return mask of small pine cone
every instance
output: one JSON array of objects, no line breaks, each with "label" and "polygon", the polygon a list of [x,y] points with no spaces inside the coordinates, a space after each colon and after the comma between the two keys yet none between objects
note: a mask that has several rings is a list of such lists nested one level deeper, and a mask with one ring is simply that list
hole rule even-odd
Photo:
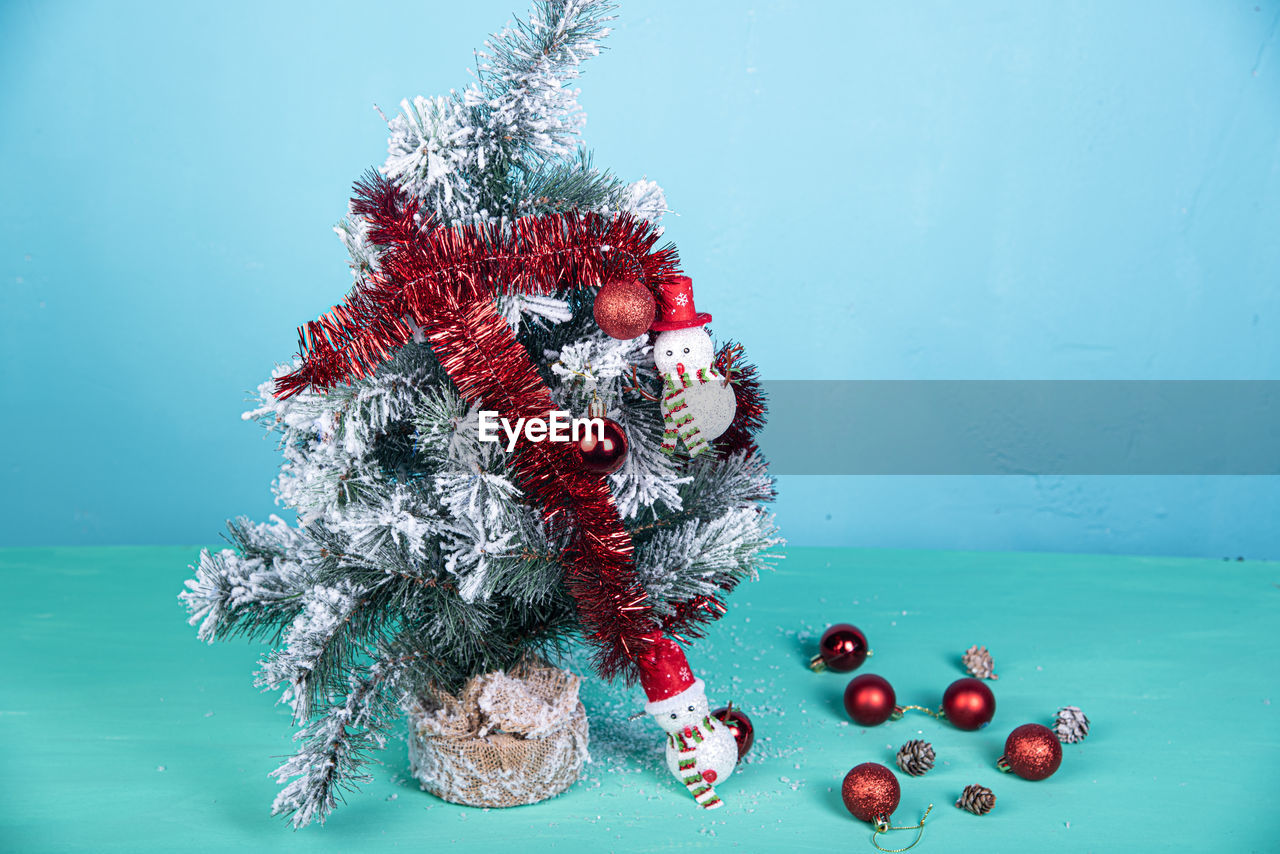
[{"label": "small pine cone", "polygon": [[990,812],[994,805],[996,798],[991,789],[977,784],[972,784],[965,787],[960,798],[956,801],[955,806],[966,810],[976,815],[982,815]]},{"label": "small pine cone", "polygon": [[1088,718],[1078,707],[1072,706],[1059,708],[1056,717],[1054,730],[1060,742],[1069,744],[1081,741],[1088,735],[1090,723]]},{"label": "small pine cone", "polygon": [[993,670],[993,658],[986,648],[975,645],[969,648],[961,658],[968,673],[979,679],[998,679]]},{"label": "small pine cone", "polygon": [[927,742],[919,739],[906,742],[898,751],[896,755],[896,763],[902,771],[911,776],[919,776],[924,774],[934,767],[935,759],[935,752],[932,746]]}]

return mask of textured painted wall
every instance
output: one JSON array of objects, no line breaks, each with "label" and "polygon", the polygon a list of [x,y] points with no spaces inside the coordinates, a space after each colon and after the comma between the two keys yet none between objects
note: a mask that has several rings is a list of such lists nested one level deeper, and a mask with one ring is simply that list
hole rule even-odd
[{"label": "textured painted wall", "polygon": [[[1275,43],[1280,3],[626,3],[609,52],[591,62],[582,85],[589,145],[620,175],[660,180],[675,212],[666,222],[719,335],[742,339],[767,378],[783,379],[1280,379],[1280,60]],[[344,252],[328,228],[342,214],[349,181],[383,157],[384,130],[371,106],[464,85],[472,47],[509,15],[512,3],[374,4],[366,12],[330,4],[5,4],[0,7],[0,177],[0,354],[3,358],[0,544],[208,542],[227,515],[270,513],[274,448],[237,419],[248,389],[295,349],[295,326],[336,302],[348,284]],[[793,543],[1280,556],[1280,485],[1275,477],[784,477],[777,513]]]}]

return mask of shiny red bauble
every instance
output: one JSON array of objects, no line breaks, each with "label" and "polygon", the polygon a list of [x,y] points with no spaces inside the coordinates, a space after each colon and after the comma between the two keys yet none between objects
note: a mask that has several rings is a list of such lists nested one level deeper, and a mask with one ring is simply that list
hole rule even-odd
[{"label": "shiny red bauble", "polygon": [[576,444],[582,467],[586,470],[601,475],[611,474],[619,469],[625,462],[628,448],[628,442],[625,432],[620,425],[610,419],[600,418],[604,426],[602,439],[599,430],[588,424],[583,437]]},{"label": "shiny red bauble", "polygon": [[875,823],[886,822],[898,805],[900,798],[900,786],[894,774],[885,766],[875,763],[865,763],[851,769],[844,778],[842,786],[842,797],[846,807],[852,815],[861,820]]},{"label": "shiny red bauble", "polygon": [[1032,723],[1020,726],[1012,731],[1006,741],[1004,754],[996,764],[1000,769],[1010,771],[1025,779],[1035,781],[1049,777],[1059,768],[1062,758],[1062,748],[1056,734],[1046,726]]},{"label": "shiny red bauble", "polygon": [[954,682],[947,688],[943,698],[942,711],[948,721],[958,728],[964,730],[977,730],[989,723],[995,714],[996,704],[994,695],[988,686],[981,680],[974,678],[962,678]]},{"label": "shiny red bauble", "polygon": [[629,340],[647,332],[654,320],[656,311],[656,301],[651,291],[641,283],[634,281],[610,281],[601,286],[594,301],[593,314],[601,330],[615,339]]},{"label": "shiny red bauble", "polygon": [[819,644],[819,653],[811,660],[810,667],[816,671],[826,669],[841,673],[853,671],[863,663],[870,653],[866,637],[858,628],[849,624],[842,623],[830,626],[823,634]]},{"label": "shiny red bauble", "polygon": [[853,720],[862,726],[876,726],[888,720],[896,711],[896,695],[890,683],[882,677],[868,673],[853,678],[846,687],[843,700],[846,711]]},{"label": "shiny red bauble", "polygon": [[754,729],[750,718],[740,709],[732,705],[712,711],[713,717],[723,721],[735,739],[738,749],[738,759],[742,759],[752,746],[754,738]]}]

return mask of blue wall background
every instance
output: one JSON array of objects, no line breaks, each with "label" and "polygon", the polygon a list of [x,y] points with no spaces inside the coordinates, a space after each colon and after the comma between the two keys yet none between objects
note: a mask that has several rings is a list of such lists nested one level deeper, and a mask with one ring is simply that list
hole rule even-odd
[{"label": "blue wall background", "polygon": [[[590,63],[582,83],[589,146],[620,175],[660,180],[676,213],[666,222],[719,332],[742,339],[768,379],[1280,379],[1280,5],[1274,2],[666,3],[628,0],[606,53]],[[393,112],[401,98],[465,85],[474,47],[520,3],[323,3],[140,4],[7,2],[0,6],[0,344],[2,350],[0,544],[208,543],[229,515],[267,516],[277,454],[256,426],[239,421],[246,394],[296,348],[295,327],[340,299],[349,282],[344,253],[329,227],[343,212],[350,181],[384,157],[385,131],[371,105]],[[1264,477],[784,477],[779,519],[792,543],[1280,557],[1280,483]]]}]

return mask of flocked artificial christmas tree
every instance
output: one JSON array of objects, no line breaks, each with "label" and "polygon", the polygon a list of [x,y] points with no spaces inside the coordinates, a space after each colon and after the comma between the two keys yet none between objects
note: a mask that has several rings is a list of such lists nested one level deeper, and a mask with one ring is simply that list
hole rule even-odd
[{"label": "flocked artificial christmas tree", "polygon": [[[564,698],[521,689],[519,679],[547,670],[531,653],[554,658],[564,641],[584,638],[600,677],[642,681],[653,708],[690,695],[691,676],[673,689],[656,670],[688,667],[668,638],[698,638],[700,626],[724,613],[723,596],[758,570],[776,536],[761,503],[772,498],[772,483],[751,437],[763,422],[763,399],[739,346],[725,342],[709,365],[662,353],[664,381],[655,369],[652,342],[657,333],[701,344],[707,316],[692,313],[692,291],[672,247],[656,248],[666,200],[656,183],[624,183],[596,167],[577,143],[583,117],[570,84],[607,34],[610,7],[590,0],[549,0],[487,43],[474,84],[459,94],[406,101],[393,121],[386,164],[358,184],[348,215],[335,229],[350,253],[355,285],[344,303],[301,331],[301,353],[259,388],[260,404],[246,416],[279,433],[285,460],[274,486],[279,502],[297,513],[297,524],[232,522],[233,549],[203,553],[182,597],[205,641],[245,634],[277,642],[258,672],[259,685],[282,690],[299,728],[297,753],[274,772],[284,785],[274,805],[298,826],[324,819],[403,710],[430,724],[467,696],[495,715],[479,734],[499,729],[513,739],[538,737],[541,713]],[[592,430],[570,442],[539,441],[528,429],[515,440],[485,441],[482,412],[514,424],[559,410],[585,416],[592,407],[610,436]],[[681,395],[717,401],[699,422],[716,428],[699,436]]]}]

